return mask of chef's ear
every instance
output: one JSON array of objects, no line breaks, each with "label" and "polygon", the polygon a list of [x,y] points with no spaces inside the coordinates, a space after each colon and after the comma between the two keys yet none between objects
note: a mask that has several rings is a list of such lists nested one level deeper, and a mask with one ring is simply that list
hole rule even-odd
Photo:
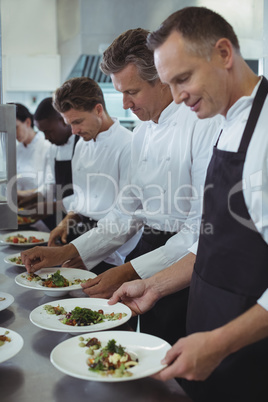
[{"label": "chef's ear", "polygon": [[31,120],[28,116],[24,122],[27,126],[27,127],[31,127],[32,123],[32,121]]},{"label": "chef's ear", "polygon": [[217,56],[221,64],[226,68],[230,68],[233,64],[233,58],[235,50],[232,44],[229,39],[225,38],[220,38],[216,43],[214,47],[214,54],[216,53]]},{"label": "chef's ear", "polygon": [[102,116],[103,112],[103,106],[99,103],[95,105],[94,110],[95,110],[97,115],[100,116]]}]

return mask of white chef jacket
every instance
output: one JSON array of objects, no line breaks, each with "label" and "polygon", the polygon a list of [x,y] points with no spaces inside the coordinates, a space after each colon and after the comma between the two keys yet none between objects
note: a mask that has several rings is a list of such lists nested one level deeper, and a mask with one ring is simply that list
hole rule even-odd
[{"label": "white chef jacket", "polygon": [[[119,192],[127,183],[129,162],[131,151],[131,144],[133,136],[132,132],[121,125],[117,119],[113,119],[114,123],[108,130],[98,134],[95,141],[91,140],[86,142],[81,139],[76,146],[74,155],[72,161],[72,169],[74,194],[64,198],[63,203],[68,212],[72,211],[98,221],[100,219],[106,216],[110,210],[114,208]],[[114,265],[119,265],[123,264],[127,255],[133,250],[141,236],[141,231],[104,260],[104,261]]]},{"label": "white chef jacket", "polygon": [[[267,133],[268,121],[268,97],[267,97],[249,145],[246,156],[243,173],[243,194],[248,211],[257,229],[267,244],[268,242],[268,137]],[[223,130],[218,143],[217,148],[221,150],[232,152],[237,152],[240,144],[241,140],[249,115],[260,81],[259,82],[250,96],[245,96],[239,99],[229,110],[226,117],[223,121]],[[257,302],[268,311],[268,288]],[[198,244],[196,243],[188,250],[196,254]]]},{"label": "white chef jacket", "polygon": [[177,105],[173,102],[162,112],[157,124],[151,121],[143,122],[135,128],[129,170],[129,188],[122,191],[118,198],[116,207],[104,218],[98,222],[98,227],[77,239],[73,242],[88,269],[92,268],[108,254],[126,241],[145,224],[157,229],[178,233],[167,241],[164,246],[131,261],[134,268],[140,277],[144,278],[148,277],[170,265],[186,254],[190,245],[196,241],[199,230],[204,179],[208,160],[208,153],[212,146],[212,141],[219,124],[219,119],[208,119],[201,121],[183,104]]},{"label": "white chef jacket", "polygon": [[51,143],[47,140],[42,132],[37,132],[32,141],[26,146],[21,142],[17,142],[16,150],[17,160],[17,190],[34,190],[38,188],[43,182],[44,178],[44,172],[46,156],[47,151],[51,148]]}]

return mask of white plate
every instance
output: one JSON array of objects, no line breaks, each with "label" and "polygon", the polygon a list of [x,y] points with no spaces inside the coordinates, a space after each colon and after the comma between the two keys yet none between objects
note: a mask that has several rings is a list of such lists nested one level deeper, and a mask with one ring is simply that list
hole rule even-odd
[{"label": "white plate", "polygon": [[[33,231],[28,231],[18,230],[18,231],[7,233],[1,236],[0,239],[0,243],[10,246],[23,247],[27,247],[27,248],[46,244],[48,242],[50,233],[45,232]],[[19,234],[27,238],[31,236],[35,236],[38,239],[44,239],[44,241],[43,242],[33,243],[15,243],[7,242],[6,239],[11,236],[16,236]]]},{"label": "white plate", "polygon": [[[15,277],[15,282],[19,285],[31,289],[44,291],[46,295],[56,297],[64,295],[73,290],[81,289],[81,285],[77,284],[62,288],[48,288],[43,286],[38,282],[31,281],[27,280],[28,273],[26,272]],[[58,270],[60,270],[60,274],[70,281],[74,281],[76,279],[82,279],[80,280],[88,279],[96,277],[96,274],[89,271],[73,268],[52,267],[50,268],[44,268],[34,273],[45,279],[49,276],[47,275],[54,274]]]},{"label": "white plate", "polygon": [[6,328],[0,327],[0,335],[4,335],[6,331],[10,332],[6,335],[11,338],[11,342],[5,342],[5,344],[1,346],[0,347],[0,363],[1,363],[11,358],[17,354],[22,348],[24,343],[23,338],[17,333],[16,332]]},{"label": "white plate", "polygon": [[4,260],[6,263],[21,267],[25,267],[25,265],[23,264],[18,264],[9,260],[12,258],[15,258],[20,257],[21,253],[17,253],[15,254],[9,255],[4,258]]},{"label": "white plate", "polygon": [[[44,304],[34,309],[30,314],[30,319],[32,323],[41,328],[52,331],[60,332],[75,333],[73,334],[105,330],[113,328],[123,324],[129,320],[132,314],[130,309],[125,305],[121,303],[117,303],[114,305],[108,305],[108,300],[96,298],[76,298],[59,300]],[[89,308],[93,310],[103,310],[104,314],[119,313],[126,313],[127,315],[120,320],[110,321],[106,321],[88,326],[72,326],[64,324],[59,319],[64,317],[48,314],[44,308],[45,305],[60,306],[64,308],[68,313],[76,307]]]},{"label": "white plate", "polygon": [[157,337],[147,334],[134,332],[120,331],[107,331],[103,332],[91,333],[82,336],[85,338],[90,337],[95,337],[105,344],[110,340],[113,339],[119,344],[126,348],[127,352],[137,355],[139,361],[138,365],[130,369],[133,375],[129,377],[116,378],[111,376],[104,377],[99,374],[88,370],[86,361],[88,356],[85,352],[85,348],[79,347],[79,336],[74,337],[59,344],[52,350],[50,357],[52,364],[59,370],[64,373],[73,377],[88,380],[106,382],[114,382],[134,380],[150,376],[162,370],[165,366],[161,364],[161,360],[165,357],[166,353],[171,347],[167,342]]},{"label": "white plate", "polygon": [[[14,301],[14,297],[11,295],[7,293],[1,292],[0,290],[0,311],[4,310],[5,309],[11,305]],[[1,300],[1,298],[3,298],[6,300]]]}]

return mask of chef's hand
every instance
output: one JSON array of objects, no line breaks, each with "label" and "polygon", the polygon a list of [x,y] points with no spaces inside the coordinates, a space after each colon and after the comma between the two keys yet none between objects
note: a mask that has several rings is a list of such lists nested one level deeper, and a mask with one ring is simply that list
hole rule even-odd
[{"label": "chef's hand", "polygon": [[83,290],[87,295],[91,297],[102,298],[110,298],[115,290],[116,291],[124,282],[139,278],[136,272],[133,268],[130,262],[129,262],[120,266],[108,269],[108,270],[94,278],[86,282],[81,284]]},{"label": "chef's hand", "polygon": [[42,268],[47,267],[52,267],[60,265],[67,259],[70,259],[78,255],[78,251],[71,243],[62,247],[46,247],[38,246],[28,250],[22,252],[21,255],[22,261],[26,268],[29,273],[34,272]]},{"label": "chef's hand", "polygon": [[118,302],[121,302],[128,306],[132,311],[132,315],[134,316],[142,314],[150,310],[155,304],[159,300],[159,296],[154,291],[152,287],[148,286],[148,279],[140,279],[124,283],[117,291],[116,290],[108,302],[108,304],[112,305]]},{"label": "chef's hand", "polygon": [[17,193],[17,197],[18,207],[30,209],[32,205],[36,203],[38,200],[40,201],[44,200],[44,198],[41,194],[36,192],[37,191],[18,191]]},{"label": "chef's hand", "polygon": [[167,353],[161,364],[167,364],[168,366],[158,373],[153,376],[156,379],[164,381],[174,378],[184,378],[191,381],[202,381],[208,378],[213,371],[221,362],[225,356],[223,348],[221,346],[221,342],[215,340],[214,331],[207,332],[201,332],[192,334],[184,338],[180,338]]},{"label": "chef's hand", "polygon": [[[48,243],[48,246],[57,246],[59,241],[60,240],[62,244],[66,244],[67,242],[67,238],[70,228],[72,228],[76,226],[79,221],[81,221],[81,219],[79,215],[72,212],[69,212],[64,218],[58,225],[58,226],[51,231]],[[58,203],[57,209],[58,208],[64,209],[64,205]]]},{"label": "chef's hand", "polygon": [[67,227],[64,225],[59,224],[58,226],[53,229],[50,233],[48,244],[49,247],[55,246],[59,246],[59,240],[62,244],[66,244],[67,242],[67,235],[68,235],[67,231]]},{"label": "chef's hand", "polygon": [[62,267],[72,268],[87,269],[83,262],[82,258],[79,255],[69,260],[65,261],[62,265]]}]

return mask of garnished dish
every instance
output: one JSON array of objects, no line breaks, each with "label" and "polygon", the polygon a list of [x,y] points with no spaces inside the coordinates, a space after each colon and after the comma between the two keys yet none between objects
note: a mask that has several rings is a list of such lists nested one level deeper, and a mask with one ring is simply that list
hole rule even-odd
[{"label": "garnished dish", "polygon": [[17,333],[16,332],[6,328],[0,327],[0,363],[1,363],[13,357],[14,356],[22,349],[23,345],[23,338]]},{"label": "garnished dish", "polygon": [[4,310],[11,305],[14,301],[14,297],[11,295],[7,293],[0,291],[0,311]]},{"label": "garnished dish", "polygon": [[112,382],[127,381],[134,380],[150,376],[162,370],[165,366],[161,364],[161,361],[171,347],[168,343],[157,337],[147,334],[129,331],[106,331],[102,332],[95,332],[76,336],[66,340],[56,346],[51,352],[50,359],[53,365],[62,372],[73,377],[91,381]]},{"label": "garnished dish", "polygon": [[31,217],[23,216],[18,215],[17,217],[18,225],[20,226],[25,225],[29,225],[35,223],[36,221],[35,219]]},{"label": "garnished dish", "polygon": [[28,288],[38,290],[44,290],[48,296],[57,296],[66,294],[70,291],[74,290],[81,289],[81,283],[91,279],[97,275],[88,271],[74,268],[44,268],[34,273],[24,273],[19,275],[15,278],[15,282],[19,285]]},{"label": "garnished dish", "polygon": [[19,266],[24,267],[20,253],[15,254],[11,255],[10,255],[4,258],[4,261],[9,264],[11,263],[11,264]]},{"label": "garnished dish", "polygon": [[126,351],[124,346],[118,345],[114,339],[109,340],[105,346],[100,342],[98,338],[87,338],[79,337],[79,346],[86,348],[86,352],[89,356],[87,359],[87,365],[89,366],[89,370],[97,373],[103,376],[126,377],[130,377],[134,374],[128,370],[138,364],[138,358],[131,356],[131,354]]},{"label": "garnished dish", "polygon": [[9,259],[10,261],[11,262],[12,262],[19,265],[23,265],[22,259],[21,256],[17,256],[19,257],[14,257]]},{"label": "garnished dish", "polygon": [[44,239],[42,238],[38,238],[34,236],[29,236],[28,238],[24,236],[19,233],[16,235],[9,236],[4,240],[9,243],[16,243],[14,244],[20,243],[18,244],[25,243],[37,243],[44,242]]},{"label": "garnished dish", "polygon": [[21,276],[26,278],[28,281],[32,282],[39,282],[41,286],[47,287],[50,288],[59,288],[71,286],[77,284],[86,282],[87,279],[80,279],[78,278],[71,281],[66,278],[61,274],[60,270],[58,270],[54,273],[48,275],[47,278],[43,278],[38,275],[34,273],[26,274]]},{"label": "garnished dish", "polygon": [[116,313],[112,312],[105,315],[102,309],[97,311],[89,308],[76,306],[74,309],[67,313],[64,308],[59,305],[57,306],[45,305],[44,308],[47,312],[49,314],[63,315],[65,316],[59,320],[64,324],[72,326],[87,326],[96,324],[104,322],[106,320],[110,321],[119,320],[123,318],[128,315],[125,313]]},{"label": "garnished dish", "polygon": [[19,232],[13,232],[5,234],[0,237],[0,242],[7,245],[17,246],[24,247],[29,247],[38,245],[42,245],[47,243],[49,239],[49,233],[45,232],[33,231],[23,231],[23,230]]},{"label": "garnished dish", "polygon": [[30,315],[30,319],[32,323],[41,328],[53,331],[73,333],[81,333],[99,331],[110,329],[123,324],[131,318],[131,311],[128,307],[121,303],[117,303],[114,305],[109,305],[108,300],[95,298],[83,297],[85,298],[76,298],[59,300],[39,306],[32,311]]}]

